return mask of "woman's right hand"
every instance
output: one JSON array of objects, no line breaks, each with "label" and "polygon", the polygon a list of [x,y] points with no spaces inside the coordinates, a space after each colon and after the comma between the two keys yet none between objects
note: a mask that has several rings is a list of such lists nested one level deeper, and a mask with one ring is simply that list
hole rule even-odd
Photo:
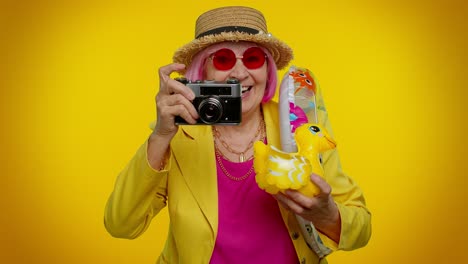
[{"label": "woman's right hand", "polygon": [[158,94],[156,95],[157,119],[155,128],[150,136],[148,141],[147,158],[151,167],[157,170],[161,170],[165,167],[166,159],[170,142],[179,128],[175,123],[175,117],[180,116],[189,123],[194,124],[199,115],[191,102],[195,96],[191,89],[179,82],[170,78],[170,73],[180,71],[184,69],[186,65],[173,63],[162,67],[159,70],[160,85]]},{"label": "woman's right hand", "polygon": [[191,124],[195,124],[198,117],[198,114],[191,101],[193,100],[195,96],[192,90],[183,84],[169,77],[171,73],[180,71],[184,69],[186,65],[175,63],[173,63],[168,65],[164,66],[159,69],[159,78],[160,82],[159,91],[156,96],[157,118],[157,122],[153,134],[169,138],[173,137],[177,131],[178,127],[175,124],[175,117],[178,116],[182,117],[185,121]]}]

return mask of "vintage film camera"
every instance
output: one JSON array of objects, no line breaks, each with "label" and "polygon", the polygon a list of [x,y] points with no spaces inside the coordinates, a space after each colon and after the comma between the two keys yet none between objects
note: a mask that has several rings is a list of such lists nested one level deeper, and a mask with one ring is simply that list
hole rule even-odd
[{"label": "vintage film camera", "polygon": [[[237,79],[231,78],[224,82],[217,82],[209,80],[201,81],[190,81],[185,78],[182,77],[174,79],[189,87],[195,93],[195,98],[192,102],[199,115],[199,119],[197,121],[196,125],[238,125],[241,121],[242,102],[241,93],[241,85]],[[179,116],[175,118],[175,123],[178,125],[187,125],[188,123],[182,118]]]}]

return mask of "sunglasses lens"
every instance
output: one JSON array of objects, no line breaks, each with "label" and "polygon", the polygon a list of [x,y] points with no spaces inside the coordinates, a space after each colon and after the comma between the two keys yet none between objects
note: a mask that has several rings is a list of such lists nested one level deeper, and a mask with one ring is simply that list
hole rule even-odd
[{"label": "sunglasses lens", "polygon": [[265,54],[260,47],[251,47],[244,52],[242,61],[247,68],[252,69],[256,69],[261,67],[265,63],[266,57],[265,59]]},{"label": "sunglasses lens", "polygon": [[236,61],[236,56],[234,52],[232,50],[228,49],[221,49],[217,51],[216,51],[213,56],[213,64],[216,69],[224,71],[230,69],[235,65]]},{"label": "sunglasses lens", "polygon": [[[214,67],[218,70],[224,71],[232,69],[236,63],[237,59],[235,54],[232,50],[224,48],[219,50],[214,53],[212,58]],[[251,47],[245,51],[242,57],[242,61],[245,66],[249,69],[257,69],[261,67],[265,62],[266,56],[262,49],[258,47]]]}]

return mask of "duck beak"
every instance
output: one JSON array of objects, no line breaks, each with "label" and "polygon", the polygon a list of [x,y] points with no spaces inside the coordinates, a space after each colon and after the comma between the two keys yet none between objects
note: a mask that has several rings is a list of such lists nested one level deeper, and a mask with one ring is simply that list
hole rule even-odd
[{"label": "duck beak", "polygon": [[329,133],[325,133],[324,135],[327,141],[328,145],[329,148],[331,149],[335,148],[337,144],[336,145],[336,141],[333,140],[328,134]]}]

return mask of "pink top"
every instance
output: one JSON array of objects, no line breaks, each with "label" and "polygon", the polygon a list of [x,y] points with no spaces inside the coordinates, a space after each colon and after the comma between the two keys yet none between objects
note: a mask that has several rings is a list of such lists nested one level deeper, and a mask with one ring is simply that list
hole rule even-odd
[{"label": "pink top", "polygon": [[[210,263],[215,264],[224,264],[235,263],[247,264],[252,263],[259,264],[263,263],[278,264],[298,263],[298,259],[292,242],[279,210],[277,201],[269,194],[259,188],[255,180],[254,170],[246,179],[238,181],[228,178],[217,161],[219,223],[216,242]],[[246,174],[253,166],[253,160],[240,163],[231,162],[221,157],[221,162],[230,175],[239,178]]]}]

